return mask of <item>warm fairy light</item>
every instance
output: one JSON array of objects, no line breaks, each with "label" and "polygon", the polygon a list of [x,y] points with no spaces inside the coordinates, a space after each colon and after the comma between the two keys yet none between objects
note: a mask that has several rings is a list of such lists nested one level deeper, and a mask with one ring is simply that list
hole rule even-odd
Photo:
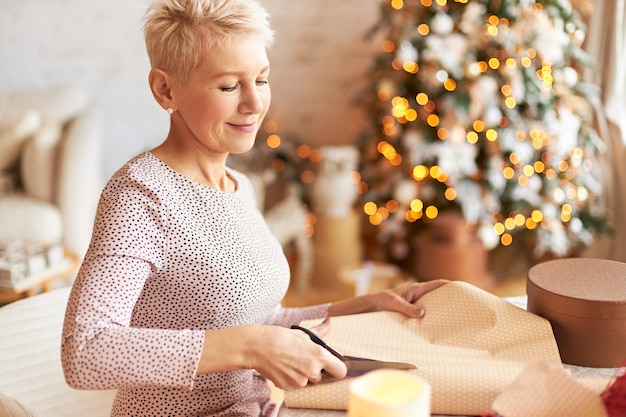
[{"label": "warm fairy light", "polygon": [[312,149],[310,155],[309,154],[309,159],[312,163],[316,164],[321,162],[322,158],[322,155],[320,150],[318,149]]},{"label": "warm fairy light", "polygon": [[429,99],[428,102],[423,105],[424,109],[429,112],[433,112],[434,111],[436,106],[434,101]]},{"label": "warm fairy light", "polygon": [[507,167],[504,168],[502,172],[504,177],[508,180],[512,179],[515,176],[515,172],[513,168],[507,166]]},{"label": "warm fairy light", "polygon": [[381,224],[383,219],[382,218],[378,213],[372,214],[374,215],[369,216],[369,220],[372,225],[376,226]]},{"label": "warm fairy light", "polygon": [[518,183],[519,185],[524,187],[528,185],[529,181],[529,179],[528,177],[524,175],[520,175],[518,178]]},{"label": "warm fairy light", "polygon": [[494,129],[488,129],[485,134],[485,135],[487,139],[488,140],[492,142],[497,140],[498,136],[498,134],[496,130]]},{"label": "warm fairy light", "polygon": [[438,208],[432,205],[430,206],[428,206],[424,212],[427,218],[431,219],[431,220],[436,218],[437,217],[439,212]]},{"label": "warm fairy light", "polygon": [[495,70],[499,68],[500,66],[500,62],[497,58],[493,57],[489,59],[488,62],[489,67]]},{"label": "warm fairy light", "polygon": [[413,74],[417,73],[417,72],[419,68],[417,63],[413,61],[405,61],[402,66],[403,66],[403,69],[407,72]]},{"label": "warm fairy light", "polygon": [[401,10],[403,8],[404,4],[403,0],[391,0],[391,7],[397,10]]},{"label": "warm fairy light", "polygon": [[523,67],[528,68],[532,65],[532,59],[528,57],[522,57],[520,61]]},{"label": "warm fairy light", "polygon": [[276,133],[278,129],[278,125],[276,121],[274,120],[268,120],[264,122],[263,128],[266,133],[271,134]]},{"label": "warm fairy light", "polygon": [[466,138],[467,142],[471,144],[476,144],[478,141],[479,137],[477,133],[473,131],[471,131],[467,133]]},{"label": "warm fairy light", "polygon": [[388,200],[385,206],[389,213],[394,213],[399,209],[399,205],[397,201],[395,200]]},{"label": "warm fairy light", "polygon": [[379,147],[379,151],[386,159],[391,160],[395,158],[397,154],[396,150],[392,145],[387,142],[381,142],[382,146]]},{"label": "warm fairy light", "polygon": [[504,102],[505,106],[510,109],[514,109],[517,105],[517,102],[515,98],[511,97],[507,97]]},{"label": "warm fairy light", "polygon": [[443,84],[445,89],[449,91],[454,91],[456,88],[456,82],[454,79],[448,78]]},{"label": "warm fairy light", "polygon": [[524,215],[520,213],[519,212],[516,216],[515,214],[514,221],[516,226],[519,227],[523,226],[525,223],[526,219]]},{"label": "warm fairy light", "polygon": [[521,130],[517,130],[515,133],[515,137],[519,142],[524,141],[526,137],[526,133],[525,132]]},{"label": "warm fairy light", "polygon": [[266,142],[269,147],[273,149],[275,149],[279,147],[281,143],[281,137],[276,134],[272,134],[267,137]]},{"label": "warm fairy light", "polygon": [[281,172],[284,170],[285,166],[285,161],[275,158],[277,159],[273,159],[271,163],[271,167],[274,172]]},{"label": "warm fairy light", "polygon": [[388,101],[391,95],[391,93],[388,89],[384,89],[382,88],[378,90],[378,94],[377,95],[379,100],[382,101]]},{"label": "warm fairy light", "polygon": [[420,212],[423,210],[424,206],[423,202],[419,199],[415,199],[411,201],[410,206],[411,210],[415,212]]},{"label": "warm fairy light", "polygon": [[311,154],[311,149],[308,145],[302,144],[297,147],[296,151],[296,155],[301,158],[304,159],[309,158]]},{"label": "warm fairy light", "polygon": [[494,233],[498,235],[502,235],[505,231],[506,230],[503,223],[499,222],[498,222],[494,224],[493,229]]},{"label": "warm fairy light", "polygon": [[418,24],[417,30],[419,34],[423,36],[427,36],[430,32],[430,29],[428,25],[423,23],[419,25]]},{"label": "warm fairy light", "polygon": [[377,211],[377,207],[376,203],[369,201],[371,202],[366,202],[363,207],[363,210],[365,214],[369,215],[373,215]]},{"label": "warm fairy light", "polygon": [[514,152],[513,152],[509,155],[509,159],[513,165],[518,164],[520,161],[520,157],[518,153]]},{"label": "warm fairy light", "polygon": [[504,84],[500,89],[502,94],[507,97],[512,95],[512,87],[509,85]]},{"label": "warm fairy light", "polygon": [[506,220],[505,218],[504,225],[505,229],[510,231],[511,230],[515,229],[516,226],[515,221],[513,218],[507,218]]},{"label": "warm fairy light", "polygon": [[506,233],[501,236],[501,244],[504,246],[509,246],[511,245],[513,240],[512,236],[508,233]]},{"label": "warm fairy light", "polygon": [[432,5],[432,0],[421,0],[421,2],[422,6],[427,7],[431,7]]},{"label": "warm fairy light", "polygon": [[432,127],[435,127],[439,125],[439,118],[438,116],[434,114],[430,114],[427,118],[427,124]]},{"label": "warm fairy light", "polygon": [[545,164],[541,161],[536,161],[533,166],[534,170],[538,173],[542,173],[543,172],[545,168]]},{"label": "warm fairy light", "polygon": [[357,183],[361,182],[362,177],[360,172],[356,171],[351,171],[348,176],[349,181],[354,184],[359,184]]},{"label": "warm fairy light", "polygon": [[528,177],[532,176],[535,172],[533,166],[531,165],[526,165],[523,167],[523,171],[524,175],[528,176]]},{"label": "warm fairy light", "polygon": [[315,174],[312,170],[306,169],[308,170],[304,170],[301,174],[301,179],[304,184],[312,184],[315,180]]},{"label": "warm fairy light", "polygon": [[390,164],[394,166],[400,166],[402,163],[402,157],[401,155],[396,153],[396,154],[393,159],[389,160]]},{"label": "warm fairy light", "polygon": [[382,48],[384,52],[391,53],[395,51],[395,44],[393,41],[389,40],[385,40],[382,44]]},{"label": "warm fairy light", "polygon": [[566,191],[567,197],[571,200],[575,200],[577,197],[577,190],[574,188],[570,188]]},{"label": "warm fairy light", "polygon": [[422,180],[426,178],[429,174],[429,168],[424,165],[418,165],[414,167],[413,172],[413,177],[417,180]]},{"label": "warm fairy light", "polygon": [[453,188],[447,188],[444,193],[445,198],[449,201],[452,201],[456,199],[457,193],[455,189]]},{"label": "warm fairy light", "polygon": [[425,93],[421,92],[416,95],[416,102],[420,105],[424,106],[427,102],[428,104],[428,95]]},{"label": "warm fairy light", "polygon": [[449,136],[449,132],[447,128],[443,127],[437,130],[437,137],[441,140],[446,140]]},{"label": "warm fairy light", "polygon": [[443,171],[440,166],[435,165],[430,168],[430,174],[431,178],[435,179],[439,179],[443,173]]},{"label": "warm fairy light", "polygon": [[412,109],[408,109],[406,112],[404,117],[405,117],[407,121],[415,121],[417,118],[418,114],[416,110]]},{"label": "warm fairy light", "polygon": [[382,120],[382,125],[386,128],[390,128],[394,126],[395,124],[395,119],[391,116],[385,116]]},{"label": "warm fairy light", "polygon": [[488,16],[487,20],[489,24],[493,25],[497,25],[499,24],[499,20],[498,16],[491,14],[493,15]]},{"label": "warm fairy light", "polygon": [[487,33],[492,36],[497,36],[499,32],[498,27],[493,25],[488,25],[486,28]]},{"label": "warm fairy light", "polygon": [[438,5],[441,6],[446,6],[447,2],[447,0],[435,0]]},{"label": "warm fairy light", "polygon": [[507,58],[505,62],[506,67],[509,69],[515,69],[517,66],[517,61],[513,58]]},{"label": "warm fairy light", "polygon": [[580,148],[577,147],[577,148],[572,149],[570,153],[573,158],[583,158],[584,154],[584,151]]},{"label": "warm fairy light", "polygon": [[480,132],[484,131],[485,127],[485,125],[483,121],[481,120],[475,120],[473,123],[473,128],[476,132]]}]

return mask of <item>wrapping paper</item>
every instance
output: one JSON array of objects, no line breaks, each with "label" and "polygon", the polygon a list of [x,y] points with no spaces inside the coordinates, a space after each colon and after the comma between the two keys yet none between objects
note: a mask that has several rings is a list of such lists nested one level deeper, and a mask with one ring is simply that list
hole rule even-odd
[{"label": "wrapping paper", "polygon": [[[476,415],[489,413],[496,397],[519,376],[529,364],[539,361],[562,369],[559,353],[549,322],[472,285],[461,281],[454,281],[425,295],[420,301],[427,311],[423,319],[408,318],[395,312],[380,312],[338,317],[333,318],[332,331],[324,338],[328,343],[344,354],[382,360],[410,362],[419,366],[414,372],[429,382],[432,388],[431,412],[435,414]],[[313,385],[285,393],[285,406],[293,408],[334,409],[343,410],[347,408],[348,388],[351,378]],[[301,324],[307,328],[316,325],[319,321],[308,321]]]},{"label": "wrapping paper", "polygon": [[608,417],[601,399],[597,392],[585,386],[573,378],[571,374],[561,367],[554,367],[542,362],[538,362],[528,366],[512,384],[495,399],[493,409],[500,415],[507,417],[550,417],[557,416],[580,417]]}]

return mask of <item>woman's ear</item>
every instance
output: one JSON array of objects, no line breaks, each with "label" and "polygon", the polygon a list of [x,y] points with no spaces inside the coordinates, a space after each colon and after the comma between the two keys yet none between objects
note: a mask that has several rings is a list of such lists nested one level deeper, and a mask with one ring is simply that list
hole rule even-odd
[{"label": "woman's ear", "polygon": [[149,74],[149,86],[156,101],[165,109],[176,109],[176,104],[171,92],[173,85],[173,81],[169,75],[162,70],[152,68]]}]

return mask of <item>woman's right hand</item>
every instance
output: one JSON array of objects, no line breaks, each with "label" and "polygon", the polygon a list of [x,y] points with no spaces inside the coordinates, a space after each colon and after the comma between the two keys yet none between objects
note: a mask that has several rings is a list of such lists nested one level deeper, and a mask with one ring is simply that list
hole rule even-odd
[{"label": "woman's right hand", "polygon": [[[327,350],[314,342],[303,331],[277,326],[255,325],[248,325],[205,332],[205,340],[197,373],[220,372],[238,369],[254,369],[280,389],[290,390],[306,386],[307,384],[320,382],[323,376],[322,371],[332,378],[344,378],[347,372],[345,364]],[[330,329],[330,322],[327,318],[322,324],[311,329],[321,337],[325,336]]]},{"label": "woman's right hand", "polygon": [[[266,378],[270,380],[280,389],[289,390],[302,387],[310,383],[316,383],[321,381],[323,377],[322,371],[332,378],[342,378],[346,376],[347,370],[345,364],[326,349],[313,342],[307,334],[299,330],[294,330],[276,326],[263,326],[262,333],[267,332],[267,336],[263,336],[254,357],[255,363],[250,365]],[[331,323],[327,320],[321,324],[311,329],[321,337],[328,333]]]}]

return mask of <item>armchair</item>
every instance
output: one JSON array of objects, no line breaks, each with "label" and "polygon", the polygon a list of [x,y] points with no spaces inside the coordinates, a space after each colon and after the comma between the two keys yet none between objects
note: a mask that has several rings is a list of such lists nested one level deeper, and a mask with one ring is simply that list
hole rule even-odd
[{"label": "armchair", "polygon": [[38,90],[0,93],[0,239],[25,239],[53,243],[61,243],[82,257],[89,243],[98,197],[102,187],[99,172],[100,147],[102,120],[100,108],[91,101],[88,94],[80,88],[70,86]]}]

